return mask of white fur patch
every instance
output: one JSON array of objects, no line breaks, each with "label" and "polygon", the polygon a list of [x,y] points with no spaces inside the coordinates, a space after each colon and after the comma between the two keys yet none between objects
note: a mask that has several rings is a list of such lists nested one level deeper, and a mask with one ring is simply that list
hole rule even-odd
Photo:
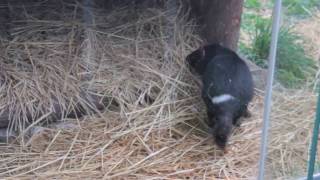
[{"label": "white fur patch", "polygon": [[211,100],[213,104],[219,104],[224,102],[229,101],[233,99],[234,99],[236,98],[229,94],[223,94],[218,96],[212,97],[212,98]]}]

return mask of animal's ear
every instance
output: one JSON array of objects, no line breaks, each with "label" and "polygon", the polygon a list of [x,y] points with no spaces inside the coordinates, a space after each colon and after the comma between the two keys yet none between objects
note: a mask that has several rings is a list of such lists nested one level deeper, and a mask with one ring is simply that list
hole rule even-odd
[{"label": "animal's ear", "polygon": [[195,67],[199,65],[199,62],[201,65],[201,61],[205,58],[206,53],[205,52],[205,46],[202,46],[200,47],[196,50],[194,51],[186,57],[186,61],[189,62],[187,63],[193,67]]}]

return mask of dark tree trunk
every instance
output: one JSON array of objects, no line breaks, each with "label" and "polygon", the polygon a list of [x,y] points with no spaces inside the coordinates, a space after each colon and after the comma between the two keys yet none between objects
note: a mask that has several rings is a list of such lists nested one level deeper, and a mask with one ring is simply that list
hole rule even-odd
[{"label": "dark tree trunk", "polygon": [[219,43],[232,49],[236,51],[239,37],[239,33],[240,27],[242,10],[243,4],[243,0],[190,0],[193,11],[196,16],[199,17],[199,23],[201,26],[203,38],[209,43]]},{"label": "dark tree trunk", "polygon": [[0,3],[0,40],[4,39],[8,39],[9,37],[9,28],[10,18],[9,9],[8,5],[7,0],[1,0]]}]

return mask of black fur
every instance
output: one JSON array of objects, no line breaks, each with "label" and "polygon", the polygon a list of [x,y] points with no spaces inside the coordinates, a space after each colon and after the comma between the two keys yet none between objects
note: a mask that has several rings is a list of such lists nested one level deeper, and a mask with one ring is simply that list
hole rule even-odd
[{"label": "black fur", "polygon": [[[196,71],[201,76],[203,84],[202,93],[202,97],[207,107],[208,121],[209,126],[213,129],[213,133],[216,144],[222,148],[225,147],[232,130],[233,126],[240,126],[239,118],[243,116],[248,118],[249,114],[247,107],[253,96],[253,83],[252,76],[245,62],[233,51],[217,44],[212,44],[200,48],[187,56],[186,60],[190,66],[190,68]],[[211,100],[213,97],[225,94],[231,95],[236,98],[219,104],[213,104]]]}]

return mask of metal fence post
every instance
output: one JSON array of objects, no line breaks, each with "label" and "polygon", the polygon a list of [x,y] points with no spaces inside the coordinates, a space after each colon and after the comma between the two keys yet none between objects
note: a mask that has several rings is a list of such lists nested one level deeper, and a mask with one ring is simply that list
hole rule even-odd
[{"label": "metal fence post", "polygon": [[282,0],[276,0],[273,11],[273,19],[271,40],[269,56],[268,71],[268,77],[267,81],[266,94],[264,104],[263,125],[262,131],[261,146],[260,156],[259,167],[259,171],[258,180],[263,180],[264,178],[265,163],[267,154],[268,137],[268,133],[270,117],[271,104],[272,92],[272,87],[274,76],[276,57],[277,46],[279,29],[280,29],[280,17]]}]

